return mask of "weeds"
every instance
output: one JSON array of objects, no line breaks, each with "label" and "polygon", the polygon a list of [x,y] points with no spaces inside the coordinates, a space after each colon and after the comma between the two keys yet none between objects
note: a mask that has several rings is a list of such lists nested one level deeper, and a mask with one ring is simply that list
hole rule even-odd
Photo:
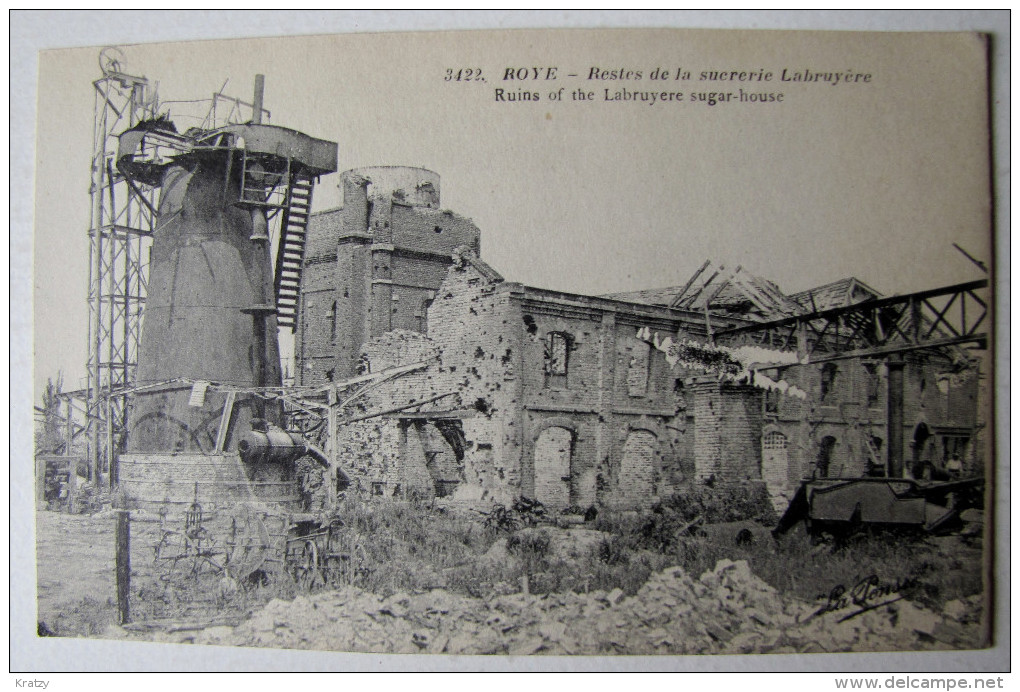
[{"label": "weeds", "polygon": [[[334,515],[344,523],[345,539],[358,548],[359,563],[350,584],[382,596],[439,588],[474,597],[516,593],[526,587],[533,593],[608,591],[618,589],[631,596],[657,571],[677,565],[696,578],[722,559],[747,560],[753,573],[784,594],[810,601],[825,597],[838,585],[848,588],[873,574],[882,584],[909,583],[904,595],[932,608],[981,591],[980,547],[963,549],[956,538],[935,539],[874,530],[844,540],[816,543],[802,530],[791,531],[777,540],[762,524],[768,504],[753,487],[726,496],[724,489],[701,486],[687,496],[675,495],[645,514],[601,512],[587,527],[565,530],[552,525],[553,516],[537,526],[540,506],[522,504],[490,513],[486,522],[471,514],[438,510],[423,502],[383,500],[349,493]],[[248,584],[235,584],[225,591],[223,581],[211,577],[190,582],[168,595],[166,585],[155,584],[136,596],[134,601],[149,608],[149,616],[187,616],[205,607],[242,615],[273,598],[291,599],[300,591],[282,568],[275,568]],[[90,600],[59,621],[45,623],[59,635],[86,636],[99,633],[115,619],[113,606]]]},{"label": "weeds", "polygon": [[486,517],[485,523],[487,527],[502,531],[511,532],[523,527],[533,526],[546,518],[546,511],[543,503],[521,496],[508,510],[504,505],[496,504]]},{"label": "weeds", "polygon": [[527,562],[537,563],[549,555],[551,540],[548,532],[544,530],[534,532],[519,532],[510,536],[507,541],[507,550],[512,554],[518,555]]},{"label": "weeds", "polygon": [[724,485],[713,482],[707,482],[703,484],[689,484],[651,509],[654,514],[674,514],[678,520],[689,522],[699,517],[706,523],[713,524],[740,521],[752,521],[765,525],[773,526],[778,519],[773,508],[765,485],[761,483],[735,484]]},{"label": "weeds", "polygon": [[48,632],[45,636],[78,637],[87,637],[100,635],[117,620],[117,611],[112,599],[108,599],[104,602],[92,597],[86,597],[77,605],[59,614],[56,618],[46,622],[39,621],[38,630]]},{"label": "weeds", "polygon": [[488,529],[471,517],[441,512],[427,505],[396,501],[381,501],[350,495],[339,508],[337,514],[351,532],[353,540],[359,543],[365,557],[363,576],[355,585],[368,590],[385,595],[400,591],[418,591],[443,585],[450,571],[467,566],[490,548],[496,537],[495,532]]}]

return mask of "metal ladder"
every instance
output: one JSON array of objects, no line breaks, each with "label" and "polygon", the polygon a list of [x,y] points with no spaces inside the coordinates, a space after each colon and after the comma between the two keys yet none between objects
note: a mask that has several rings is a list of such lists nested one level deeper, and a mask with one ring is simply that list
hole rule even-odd
[{"label": "metal ladder", "polygon": [[274,284],[278,321],[279,327],[290,327],[292,331],[296,330],[299,299],[307,229],[310,217],[314,180],[295,176],[289,190],[288,198],[280,228],[280,238],[277,252]]}]

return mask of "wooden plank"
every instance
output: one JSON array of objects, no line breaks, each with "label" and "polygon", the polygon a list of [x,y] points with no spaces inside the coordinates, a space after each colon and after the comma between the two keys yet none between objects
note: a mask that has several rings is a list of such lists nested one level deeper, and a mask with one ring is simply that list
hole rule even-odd
[{"label": "wooden plank", "polygon": [[66,507],[66,511],[71,514],[75,514],[76,510],[78,487],[77,476],[78,458],[70,458],[68,463],[69,467],[69,478],[67,491],[68,493]]},{"label": "wooden plank", "polygon": [[715,289],[706,300],[705,305],[707,309],[711,304],[741,270],[743,266],[739,265],[734,270],[730,271],[725,280],[721,281]]},{"label": "wooden plank", "polygon": [[696,272],[695,272],[670,304],[669,307],[674,308],[680,305],[684,295],[694,282],[711,263],[711,259],[707,259]]},{"label": "wooden plank", "polygon": [[389,418],[412,419],[430,420],[447,419],[461,419],[474,417],[478,412],[474,409],[458,409],[454,410],[437,412],[407,412],[388,414],[384,417]]},{"label": "wooden plank", "polygon": [[[720,265],[715,271],[701,286],[697,292],[693,294],[689,300],[684,301],[684,304],[693,309],[697,300],[708,288],[711,284],[719,275],[725,269],[724,265]],[[707,307],[707,301],[704,307]]]},{"label": "wooden plank", "polygon": [[408,404],[388,409],[375,413],[366,414],[348,419],[342,422],[344,425],[360,421],[383,416],[400,411],[434,402],[439,400],[456,394],[458,392],[450,392],[439,395],[420,401],[412,402]]},{"label": "wooden plank", "polygon": [[218,430],[217,437],[214,449],[217,452],[223,452],[233,408],[236,396],[236,392],[228,390]]},{"label": "wooden plank", "polygon": [[773,311],[779,306],[778,301],[761,291],[751,282],[743,276],[739,275],[739,267],[738,271],[730,281],[734,281],[748,299],[752,301],[759,309],[766,313]]},{"label": "wooden plank", "polygon": [[336,471],[339,462],[338,423],[337,389],[330,389],[328,393],[328,410],[327,451],[330,467],[326,478],[327,488],[327,502],[330,509],[337,505]]},{"label": "wooden plank", "polygon": [[116,510],[115,551],[116,583],[117,601],[119,624],[125,624],[130,622],[130,519],[129,512],[125,510]]}]

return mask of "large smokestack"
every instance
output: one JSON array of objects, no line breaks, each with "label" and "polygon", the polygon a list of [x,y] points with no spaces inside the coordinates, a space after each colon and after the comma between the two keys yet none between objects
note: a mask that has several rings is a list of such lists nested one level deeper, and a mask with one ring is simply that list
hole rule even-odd
[{"label": "large smokestack", "polygon": [[261,74],[257,74],[255,78],[253,104],[253,117],[252,122],[255,124],[262,124],[264,85],[265,77]]},{"label": "large smokestack", "polygon": [[[279,403],[266,403],[267,390],[282,386],[273,277],[270,262],[267,210],[282,216],[281,233],[290,233],[289,246],[304,236],[291,218],[291,190],[298,186],[309,194],[316,177],[336,170],[336,144],[283,128],[253,123],[182,135],[158,122],[141,124],[121,135],[117,167],[127,176],[162,188],[151,255],[148,293],[136,380],[140,388],[132,397],[128,452],[121,457],[122,487],[141,503],[191,503],[194,486],[217,505],[256,497],[271,503],[291,504],[298,497],[289,456],[245,458],[238,454],[240,436],[253,429],[272,431],[283,422]],[[158,137],[179,149],[173,159],[145,157],[145,138]],[[262,115],[263,77],[258,76],[253,107],[256,119]],[[297,272],[291,259],[287,271]]]}]

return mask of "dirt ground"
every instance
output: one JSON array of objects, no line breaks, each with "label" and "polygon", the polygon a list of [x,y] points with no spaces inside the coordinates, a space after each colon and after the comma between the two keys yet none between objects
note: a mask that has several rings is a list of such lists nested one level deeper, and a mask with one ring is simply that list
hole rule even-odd
[{"label": "dirt ground", "polygon": [[[116,601],[115,564],[115,513],[108,512],[91,515],[76,515],[39,510],[36,515],[37,599],[37,620],[44,623],[50,630],[60,634],[85,635],[96,633],[82,630],[87,620],[97,620],[94,629],[102,630],[104,625],[112,621],[112,606]],[[139,577],[151,574],[153,559],[153,546],[162,536],[159,519],[136,516],[132,520],[131,551],[132,574]]]},{"label": "dirt ground", "polygon": [[[889,607],[861,610],[859,618],[842,606],[829,612],[819,611],[819,603],[779,592],[754,575],[745,561],[722,559],[701,576],[676,567],[657,572],[630,598],[620,589],[587,593],[514,594],[473,599],[438,588],[382,596],[350,587],[273,597],[266,605],[256,602],[228,609],[238,618],[215,618],[227,602],[217,588],[222,577],[210,572],[201,590],[213,594],[209,603],[190,602],[172,618],[159,618],[152,609],[167,563],[154,560],[154,548],[170,530],[167,553],[172,553],[181,525],[141,512],[132,512],[131,537],[133,624],[122,628],[116,625],[114,558],[115,513],[109,511],[91,516],[37,512],[38,619],[52,634],[187,643],[373,652],[598,654],[602,653],[742,653],[940,649],[968,648],[979,644],[980,597],[955,600],[934,611],[892,595]],[[601,533],[577,528],[551,531],[550,555],[566,561],[594,546]],[[958,537],[937,538],[932,551],[962,555]],[[489,552],[502,550],[501,560],[510,559],[502,539]],[[581,632],[575,631],[578,620],[588,624]],[[720,524],[712,529],[722,531],[734,527]]]}]

